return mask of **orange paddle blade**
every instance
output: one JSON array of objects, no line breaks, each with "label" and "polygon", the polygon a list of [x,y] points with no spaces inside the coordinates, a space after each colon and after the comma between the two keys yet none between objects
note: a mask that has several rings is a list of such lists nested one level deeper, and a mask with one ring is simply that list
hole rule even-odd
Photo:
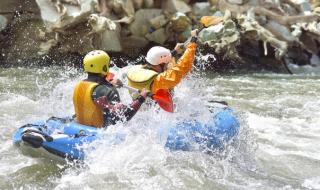
[{"label": "orange paddle blade", "polygon": [[169,112],[173,113],[174,109],[172,98],[172,97],[169,91],[164,89],[160,89],[152,96],[153,100],[154,100],[158,103],[161,108],[168,112]]},{"label": "orange paddle blade", "polygon": [[200,22],[206,27],[213,25],[215,25],[221,22],[222,20],[223,22],[223,17],[215,16],[203,16],[202,18],[201,16]]}]

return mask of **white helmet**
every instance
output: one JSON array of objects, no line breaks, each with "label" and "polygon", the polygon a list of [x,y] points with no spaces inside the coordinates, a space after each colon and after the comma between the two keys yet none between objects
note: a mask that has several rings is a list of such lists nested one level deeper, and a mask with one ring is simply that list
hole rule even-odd
[{"label": "white helmet", "polygon": [[160,46],[157,46],[153,47],[147,52],[146,61],[152,65],[159,65],[163,63],[169,63],[172,57],[170,50],[166,48]]}]

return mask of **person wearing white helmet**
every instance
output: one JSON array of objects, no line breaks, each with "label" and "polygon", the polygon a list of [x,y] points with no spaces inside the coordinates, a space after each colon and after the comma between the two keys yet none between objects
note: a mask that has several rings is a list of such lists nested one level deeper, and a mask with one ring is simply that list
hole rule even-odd
[{"label": "person wearing white helmet", "polygon": [[[152,47],[147,53],[146,58],[146,64],[140,65],[135,66],[128,71],[127,76],[128,81],[128,85],[134,88],[141,89],[145,88],[153,93],[155,93],[160,89],[170,90],[180,83],[181,81],[191,69],[194,61],[195,54],[197,47],[197,30],[193,30],[191,33],[191,39],[187,46],[187,47],[181,58],[178,60],[177,64],[175,64],[170,68],[168,68],[168,64],[172,61],[173,54],[174,54],[182,47],[179,43],[172,52],[169,49],[159,46]],[[134,98],[137,94],[131,93]]]},{"label": "person wearing white helmet", "polygon": [[93,126],[98,128],[105,127],[112,125],[119,121],[128,121],[135,115],[144,101],[148,93],[144,88],[138,97],[128,106],[121,103],[119,94],[115,87],[109,81],[105,80],[105,76],[109,73],[109,67],[110,57],[106,52],[99,50],[95,50],[88,53],[84,58],[83,62],[84,70],[88,75],[86,79],[78,82],[74,90],[73,99],[75,114],[75,120],[79,123],[85,125]]}]

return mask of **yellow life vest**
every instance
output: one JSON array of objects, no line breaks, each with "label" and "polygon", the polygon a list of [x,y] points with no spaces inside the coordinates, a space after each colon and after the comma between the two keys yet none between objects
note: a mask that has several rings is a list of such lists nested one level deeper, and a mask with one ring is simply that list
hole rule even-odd
[{"label": "yellow life vest", "polygon": [[[152,70],[146,69],[142,66],[144,65],[136,65],[138,66],[134,66],[128,71],[127,75],[128,81],[128,85],[131,87],[141,90],[144,88],[151,91],[151,86],[154,79],[158,74],[158,73]],[[133,93],[129,93],[133,96],[135,95]]]},{"label": "yellow life vest", "polygon": [[93,126],[99,128],[103,127],[104,122],[103,113],[101,109],[96,105],[92,99],[92,93],[94,89],[98,84],[93,82],[83,81],[79,81],[74,90],[73,99],[76,117],[76,121],[81,124],[86,125]]}]

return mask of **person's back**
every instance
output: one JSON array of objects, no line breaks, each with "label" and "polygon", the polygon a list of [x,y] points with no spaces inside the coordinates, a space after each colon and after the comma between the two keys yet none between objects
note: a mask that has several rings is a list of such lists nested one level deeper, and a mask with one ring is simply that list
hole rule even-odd
[{"label": "person's back", "polygon": [[76,121],[81,124],[86,125],[98,127],[98,128],[114,124],[118,121],[129,121],[138,110],[145,99],[147,93],[144,89],[140,96],[136,99],[128,107],[120,102],[120,97],[118,91],[114,88],[112,84],[105,80],[105,76],[109,70],[109,64],[110,60],[109,56],[104,52],[99,50],[97,51],[93,51],[87,54],[84,59],[84,69],[88,74],[87,79],[81,81],[75,86],[74,92],[73,99],[76,117]]}]

